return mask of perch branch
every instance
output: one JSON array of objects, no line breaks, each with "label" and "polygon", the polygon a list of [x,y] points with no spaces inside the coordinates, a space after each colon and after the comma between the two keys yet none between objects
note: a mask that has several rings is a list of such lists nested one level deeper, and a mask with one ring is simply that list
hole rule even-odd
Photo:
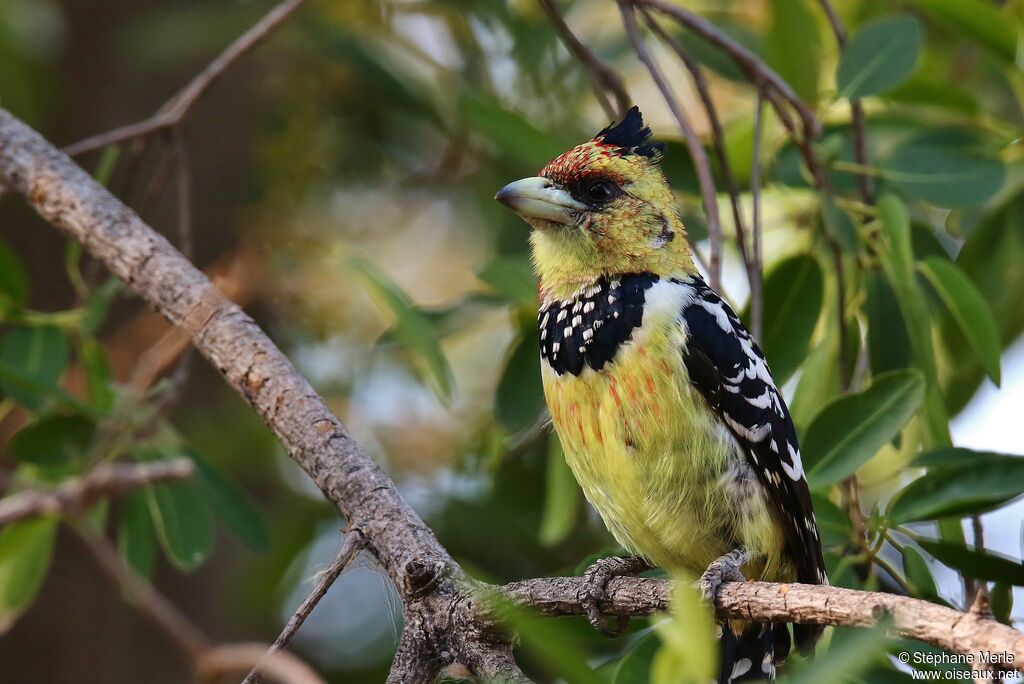
[{"label": "perch branch", "polygon": [[193,106],[216,80],[291,16],[307,0],[286,0],[276,6],[259,21],[230,45],[149,118],[113,129],[90,137],[67,146],[64,151],[71,156],[75,156],[128,140],[171,129],[181,123]]},{"label": "perch branch", "polygon": [[[980,650],[1013,655],[1012,667],[1024,673],[1024,634],[989,617],[958,611],[925,601],[886,593],[860,591],[829,586],[756,582],[722,584],[716,599],[716,613],[719,618],[751,620],[758,622],[795,622],[807,624],[872,627],[884,617],[891,617],[893,634],[922,642],[953,652],[978,656]],[[585,615],[585,610],[581,597],[585,589],[583,577],[562,577],[527,580],[506,585],[501,589],[507,597],[530,608],[541,615]],[[621,577],[610,581],[602,610],[611,615],[648,615],[667,609],[671,593],[671,581],[651,578]]]},{"label": "perch branch", "polygon": [[187,479],[195,472],[192,460],[181,458],[153,463],[112,463],[101,465],[82,477],[64,484],[52,490],[28,490],[16,493],[0,501],[0,525],[30,517],[77,513],[87,509],[103,498],[114,496],[154,483]]}]

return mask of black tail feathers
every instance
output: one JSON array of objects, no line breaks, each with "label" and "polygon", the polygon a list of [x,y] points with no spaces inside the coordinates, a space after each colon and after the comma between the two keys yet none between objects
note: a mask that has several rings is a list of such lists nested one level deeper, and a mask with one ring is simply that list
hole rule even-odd
[{"label": "black tail feathers", "polygon": [[720,671],[718,684],[738,684],[742,682],[763,681],[774,681],[776,663],[782,661],[788,653],[791,645],[789,632],[785,624],[776,625],[772,624],[748,623],[741,634],[737,636],[727,625],[723,625],[723,632],[720,641]]}]

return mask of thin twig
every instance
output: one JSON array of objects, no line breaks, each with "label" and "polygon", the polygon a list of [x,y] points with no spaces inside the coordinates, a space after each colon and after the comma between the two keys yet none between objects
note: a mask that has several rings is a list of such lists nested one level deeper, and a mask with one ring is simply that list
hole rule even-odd
[{"label": "thin twig", "polygon": [[[268,650],[268,655],[280,651],[287,646],[319,602],[344,570],[365,546],[365,540],[358,528],[350,527],[344,538],[337,555],[329,567],[317,575],[314,587],[293,614],[280,634]],[[254,667],[243,681],[243,684],[258,684],[262,678],[262,673],[258,667]]]},{"label": "thin twig", "polygon": [[320,678],[312,668],[293,654],[283,651],[270,653],[264,643],[240,643],[215,646],[204,653],[197,666],[197,673],[201,682],[219,682],[224,675],[242,673],[258,667],[278,681],[288,684],[324,684],[324,680]]},{"label": "thin twig", "polygon": [[215,58],[196,76],[169,100],[151,117],[95,135],[67,146],[64,150],[67,154],[73,156],[96,150],[111,144],[149,135],[155,132],[172,128],[181,123],[192,107],[217,79],[292,15],[307,0],[285,0],[274,8]]},{"label": "thin twig", "polygon": [[[566,48],[585,68],[594,88],[598,101],[610,119],[621,119],[631,105],[632,101],[618,72],[603,61],[580,40],[573,32],[555,4],[555,0],[538,0]],[[608,92],[615,98],[615,107],[612,106],[607,97]]]},{"label": "thin twig", "polygon": [[191,163],[181,126],[176,126],[171,132],[176,168],[177,214],[177,248],[189,259],[193,259],[192,216],[192,184]]},{"label": "thin twig", "polygon": [[[753,83],[760,83],[774,91],[797,112],[803,124],[806,139],[815,138],[820,132],[820,125],[811,107],[802,100],[785,80],[758,56],[705,19],[696,14],[676,5],[667,3],[662,0],[623,0],[633,5],[650,7],[673,18],[685,27],[704,37],[707,41],[724,51],[740,69],[744,71]],[[778,104],[778,100],[773,100],[773,104]]]},{"label": "thin twig", "polygon": [[710,248],[709,255],[709,276],[711,287],[721,292],[721,259],[722,237],[714,179],[706,152],[693,126],[647,47],[637,25],[634,7],[626,0],[620,0],[619,5],[625,30],[640,61],[644,64],[676,120],[683,135],[697,174],[701,190],[708,227]]},{"label": "thin twig", "polygon": [[136,608],[169,636],[192,663],[198,663],[211,644],[204,633],[149,583],[141,579],[124,562],[107,539],[79,526],[79,536],[99,566],[123,591],[126,597]]},{"label": "thin twig", "polygon": [[763,326],[763,257],[761,241],[762,228],[761,223],[761,153],[763,129],[763,108],[764,98],[760,86],[757,91],[752,146],[751,188],[752,208],[752,265],[748,270],[750,286],[750,307],[752,328],[755,339],[761,339]]},{"label": "thin twig", "polygon": [[[869,167],[870,163],[867,148],[865,124],[865,116],[862,104],[859,99],[851,99],[850,102],[854,157],[857,163],[863,167]],[[834,8],[829,0],[820,0],[821,5],[827,17],[840,50],[845,47],[847,36],[846,30]],[[864,202],[869,205],[873,205],[875,200],[875,188],[874,179],[870,174],[858,172],[857,176],[860,193]]]},{"label": "thin twig", "polygon": [[76,523],[75,528],[86,548],[102,570],[120,587],[126,597],[134,606],[172,639],[194,669],[200,682],[215,681],[220,675],[247,670],[255,666],[259,666],[286,684],[323,684],[323,680],[307,665],[290,653],[268,653],[265,643],[213,645],[200,628],[149,583],[141,579],[125,564],[116,550],[105,537],[98,535]]},{"label": "thin twig", "polygon": [[648,8],[641,8],[641,12],[647,24],[663,42],[670,46],[690,73],[710,124],[712,145],[721,170],[722,178],[729,196],[736,236],[737,247],[747,272],[748,280],[753,288],[754,269],[748,254],[746,235],[739,195],[739,191],[725,145],[725,135],[717,109],[711,96],[708,82],[703,70],[681,42],[669,34],[654,18]]},{"label": "thin twig", "polygon": [[82,477],[64,484],[52,490],[26,490],[0,500],[0,526],[26,518],[53,515],[78,514],[105,498],[120,495],[149,484],[187,479],[194,474],[194,464],[188,457],[150,463],[108,463],[99,466]]}]

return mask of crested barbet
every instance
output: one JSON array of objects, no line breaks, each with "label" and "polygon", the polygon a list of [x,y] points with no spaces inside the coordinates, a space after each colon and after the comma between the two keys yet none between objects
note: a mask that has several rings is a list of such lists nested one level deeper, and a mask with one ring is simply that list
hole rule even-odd
[{"label": "crested barbet", "polygon": [[[685,228],[660,165],[665,145],[650,142],[651,132],[634,106],[621,121],[549,162],[537,176],[509,183],[495,197],[529,223],[533,264],[539,278],[538,328],[544,396],[568,463],[585,494],[617,541],[632,555],[599,560],[587,572],[586,608],[592,625],[610,633],[597,607],[610,577],[658,566],[675,575],[701,576],[701,590],[711,600],[721,582],[746,578],[780,582],[827,583],[819,536],[793,422],[760,348],[729,305],[705,283],[694,263]],[[731,622],[722,625],[719,683],[770,679],[791,648],[788,625]],[[794,638],[801,653],[812,653],[821,628],[794,625]]]}]

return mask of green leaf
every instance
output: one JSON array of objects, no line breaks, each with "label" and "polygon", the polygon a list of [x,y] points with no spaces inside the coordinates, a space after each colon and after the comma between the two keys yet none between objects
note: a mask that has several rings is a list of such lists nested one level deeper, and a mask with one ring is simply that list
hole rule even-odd
[{"label": "green leaf", "polygon": [[537,300],[537,280],[525,255],[519,256],[498,256],[488,263],[478,274],[479,279],[490,286],[513,302],[535,304]]},{"label": "green leaf", "polygon": [[876,269],[866,273],[864,311],[867,318],[867,340],[871,373],[875,375],[910,366],[910,351],[907,329],[900,311],[900,306],[891,287]]},{"label": "green leaf", "polygon": [[123,283],[119,279],[112,277],[94,291],[90,297],[86,307],[86,312],[82,324],[82,334],[91,335],[98,331],[106,317],[113,299],[123,287]]},{"label": "green leaf", "polygon": [[651,684],[676,684],[680,682],[700,682],[713,681],[718,667],[718,649],[713,633],[714,618],[708,605],[699,594],[695,584],[682,578],[675,578],[672,594],[670,619],[656,622],[655,629],[664,645],[656,654],[651,665]]},{"label": "green leaf", "polygon": [[894,195],[885,193],[877,202],[881,221],[882,246],[878,251],[881,264],[887,279],[894,292],[905,324],[914,363],[921,370],[928,385],[922,414],[924,429],[923,440],[926,446],[933,447],[950,445],[949,423],[938,388],[935,383],[936,372],[931,333],[931,323],[925,300],[916,280],[913,264],[913,250],[908,212],[904,202]]},{"label": "green leaf", "polygon": [[[986,215],[968,237],[957,258],[957,265],[968,276],[985,298],[994,312],[1003,344],[1007,344],[1019,337],[1024,328],[1024,269],[1020,268],[1024,260],[1024,193],[1020,193],[1004,206]],[[942,315],[939,327],[943,352],[948,362],[942,365],[941,383],[950,411],[955,414],[965,406],[986,376],[972,354],[964,354],[963,350],[967,343],[954,321],[947,315]]]},{"label": "green leaf", "polygon": [[970,37],[991,53],[1000,59],[1011,64],[1015,62],[1018,49],[1018,40],[1012,21],[998,10],[997,6],[984,0],[910,0],[912,4],[926,12],[929,16],[952,31],[953,35],[965,35]]},{"label": "green leaf", "polygon": [[845,251],[855,255],[859,249],[859,244],[854,224],[849,215],[837,205],[833,197],[829,194],[824,194],[821,200],[822,221],[828,235]]},{"label": "green leaf", "polygon": [[574,527],[579,509],[580,489],[566,461],[558,438],[552,434],[547,461],[547,472],[544,510],[539,533],[539,541],[546,546],[553,546],[566,539]]},{"label": "green leaf", "polygon": [[883,652],[887,627],[891,620],[883,620],[879,625],[865,629],[837,627],[834,632],[827,651],[817,654],[814,659],[802,663],[802,667],[794,668],[787,680],[788,684],[819,684],[823,682],[849,681],[874,665]]},{"label": "green leaf", "polygon": [[823,294],[823,277],[817,261],[810,255],[802,254],[782,260],[766,275],[764,282],[764,330],[762,336],[762,346],[776,382],[781,385],[793,374],[806,357],[809,343],[821,311]]},{"label": "green leaf", "polygon": [[21,462],[46,467],[63,466],[82,456],[92,438],[96,425],[92,418],[82,414],[50,414],[41,417],[15,434],[11,441],[11,453]]},{"label": "green leaf", "polygon": [[[198,567],[212,551],[214,539],[212,523],[208,506],[197,484],[191,480],[177,483],[150,485],[145,490],[150,511],[160,544],[171,562],[182,571],[191,571]],[[146,460],[157,460],[147,455]]]},{"label": "green leaf", "polygon": [[108,185],[116,166],[120,153],[121,147],[115,143],[104,147],[96,164],[93,175],[97,182],[104,186]]},{"label": "green leaf", "polygon": [[429,319],[409,298],[403,291],[374,264],[356,255],[348,255],[347,262],[352,269],[362,276],[377,299],[395,317],[395,335],[405,349],[412,353],[431,380],[436,393],[445,402],[450,401],[453,391],[451,370]]},{"label": "green leaf", "polygon": [[821,542],[824,548],[841,548],[847,546],[853,537],[852,532],[852,527],[849,515],[834,504],[827,498],[817,493],[812,493],[813,508],[821,537]]},{"label": "green leaf", "polygon": [[27,303],[29,294],[28,277],[18,257],[4,242],[0,239],[0,319],[7,308],[11,306],[18,308],[22,307]]},{"label": "green leaf", "polygon": [[155,561],[156,543],[154,524],[148,508],[146,496],[143,492],[133,492],[124,497],[121,501],[118,523],[118,534],[117,538],[119,551],[126,564],[142,578],[151,578]]},{"label": "green leaf", "polygon": [[1006,582],[996,582],[991,589],[991,609],[994,617],[1000,622],[1010,626],[1014,626],[1012,618],[1013,596],[1012,585]]},{"label": "green leaf", "polygon": [[111,384],[111,371],[105,348],[94,338],[88,337],[82,340],[80,351],[80,357],[85,374],[87,394],[90,405],[95,408],[98,414],[103,415],[107,414],[113,406],[115,398],[115,394]]},{"label": "green leaf", "polygon": [[508,109],[496,100],[477,95],[462,98],[460,105],[460,114],[467,127],[498,147],[502,155],[507,155],[517,160],[520,164],[534,168],[545,160],[551,159],[569,147],[572,144],[553,136],[549,131],[541,130],[525,115]]},{"label": "green leaf", "polygon": [[937,560],[969,577],[980,580],[1009,583],[1018,586],[1024,586],[1024,566],[1015,560],[990,551],[981,551],[967,548],[957,543],[920,538],[915,536],[914,541]]},{"label": "green leaf", "polygon": [[912,546],[908,545],[903,547],[901,551],[904,574],[915,596],[934,602],[939,599],[938,590],[933,577],[925,559],[917,549]]},{"label": "green leaf", "polygon": [[0,634],[6,633],[18,618],[34,601],[47,574],[53,551],[57,528],[57,518],[43,517],[13,523],[0,530]]},{"label": "green leaf", "polygon": [[618,661],[612,679],[612,684],[648,684],[651,680],[651,667],[652,661],[662,643],[656,634],[651,632],[635,642]]},{"label": "green leaf", "polygon": [[0,367],[4,372],[0,374],[0,391],[27,408],[35,410],[39,408],[47,397],[40,394],[57,393],[57,383],[69,360],[70,350],[68,341],[62,330],[53,326],[40,326],[28,328],[15,328],[0,338]]},{"label": "green leaf", "polygon": [[832,327],[824,339],[811,351],[803,365],[803,369],[790,407],[790,413],[795,425],[802,432],[822,406],[837,395],[839,391],[839,381],[837,365],[838,353],[837,334]]},{"label": "green leaf", "polygon": [[878,19],[867,24],[852,36],[843,51],[837,71],[837,84],[841,96],[851,100],[882,93],[899,85],[910,76],[916,65],[923,40],[921,25],[916,18],[908,15],[895,15]]},{"label": "green leaf", "polygon": [[196,465],[199,486],[209,507],[235,536],[253,551],[262,554],[268,553],[270,548],[270,539],[261,513],[247,493],[238,484],[206,458],[195,451],[190,451],[189,456]]},{"label": "green leaf", "polygon": [[837,398],[824,407],[812,422],[802,440],[804,460],[809,465],[808,480],[814,488],[821,489],[837,482],[852,474],[898,434],[906,422],[920,407],[924,394],[925,384],[921,374],[914,370],[891,371],[875,378],[864,391]]},{"label": "green leaf", "polygon": [[895,496],[889,505],[888,516],[896,524],[936,519],[973,513],[981,513],[1000,506],[1024,493],[1024,458],[992,453],[978,453],[965,449],[939,449],[940,458],[952,453],[960,455],[957,464],[931,466],[926,474],[912,482]]},{"label": "green leaf", "polygon": [[1000,361],[1002,346],[998,326],[990,306],[984,297],[962,271],[953,263],[937,257],[931,257],[918,264],[918,268],[929,281],[944,303],[988,375],[998,387],[1000,380]]},{"label": "green leaf", "polygon": [[[820,77],[822,42],[820,25],[807,0],[771,0],[772,24],[767,34],[764,47],[766,60],[802,98],[813,106],[817,102]],[[794,36],[799,36],[799,40],[794,40]]]},{"label": "green leaf", "polygon": [[879,163],[880,176],[906,194],[941,207],[972,207],[982,205],[994,196],[1003,185],[1006,174],[1005,166],[999,159],[985,152],[976,141],[964,138],[963,133],[958,131],[941,130],[906,140],[892,149]]},{"label": "green leaf", "polygon": [[496,417],[509,432],[514,434],[536,423],[544,407],[544,398],[541,378],[539,345],[535,332],[527,330],[520,337],[508,358],[495,395],[495,409]]}]

